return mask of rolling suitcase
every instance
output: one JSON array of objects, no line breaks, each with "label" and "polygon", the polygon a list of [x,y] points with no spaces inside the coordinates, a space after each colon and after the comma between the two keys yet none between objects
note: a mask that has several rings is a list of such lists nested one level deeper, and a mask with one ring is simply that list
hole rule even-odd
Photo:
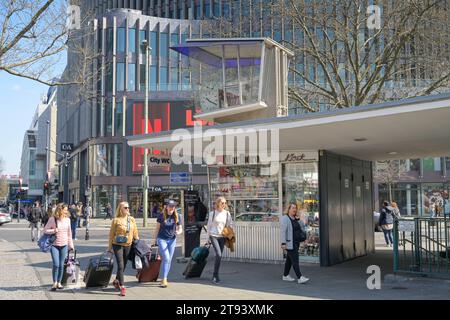
[{"label": "rolling suitcase", "polygon": [[80,271],[80,263],[76,258],[76,251],[74,251],[73,257],[72,255],[71,257],[69,252],[68,255],[66,259],[65,258],[64,267],[63,277],[61,283],[62,284],[64,285],[69,284],[77,284],[79,283]]},{"label": "rolling suitcase", "polygon": [[113,271],[113,254],[109,252],[105,252],[98,258],[94,258],[89,261],[88,267],[84,276],[84,281],[87,287],[107,287],[110,281],[111,276]]},{"label": "rolling suitcase", "polygon": [[201,277],[201,275],[207,263],[206,259],[201,262],[197,262],[191,259],[189,261],[183,274],[186,279],[188,278]]},{"label": "rolling suitcase", "polygon": [[150,255],[148,257],[147,255],[148,262],[148,266],[145,267],[139,270],[137,276],[139,282],[153,282],[157,281],[159,274],[161,263],[161,258],[158,251],[158,247],[156,246],[155,246]]}]

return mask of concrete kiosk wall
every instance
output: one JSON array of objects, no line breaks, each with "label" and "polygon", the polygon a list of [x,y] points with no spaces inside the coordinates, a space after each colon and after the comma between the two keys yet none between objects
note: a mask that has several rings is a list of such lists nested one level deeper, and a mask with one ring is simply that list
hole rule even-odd
[{"label": "concrete kiosk wall", "polygon": [[320,195],[320,229],[321,266],[329,266],[368,254],[373,252],[374,244],[373,221],[372,168],[371,162],[358,160],[324,151],[320,151],[319,163]]}]

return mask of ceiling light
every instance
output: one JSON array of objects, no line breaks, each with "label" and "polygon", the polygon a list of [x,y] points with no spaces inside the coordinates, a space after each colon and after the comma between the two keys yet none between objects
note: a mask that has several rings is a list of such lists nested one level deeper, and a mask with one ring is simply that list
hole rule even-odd
[{"label": "ceiling light", "polygon": [[360,142],[367,141],[367,138],[355,138],[354,141],[356,142]]},{"label": "ceiling light", "polygon": [[398,153],[399,152],[391,151],[393,152],[388,152],[389,155],[397,155]]}]

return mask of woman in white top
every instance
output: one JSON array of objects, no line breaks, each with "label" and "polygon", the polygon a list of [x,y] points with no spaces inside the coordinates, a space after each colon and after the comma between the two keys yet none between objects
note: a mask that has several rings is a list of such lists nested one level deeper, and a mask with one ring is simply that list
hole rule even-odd
[{"label": "woman in white top", "polygon": [[210,241],[214,249],[215,253],[215,261],[213,277],[213,283],[217,284],[220,282],[219,275],[219,271],[223,249],[225,244],[225,238],[222,234],[224,228],[229,227],[233,228],[233,223],[230,212],[228,211],[227,200],[223,197],[217,197],[215,204],[215,210],[209,213],[208,222],[207,228]]}]

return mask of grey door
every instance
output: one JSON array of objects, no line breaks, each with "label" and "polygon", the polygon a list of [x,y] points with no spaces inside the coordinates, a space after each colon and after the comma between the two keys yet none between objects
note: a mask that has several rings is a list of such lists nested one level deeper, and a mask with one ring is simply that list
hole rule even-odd
[{"label": "grey door", "polygon": [[344,260],[350,259],[355,257],[354,244],[354,236],[353,213],[353,189],[351,175],[352,175],[351,160],[345,158],[341,158],[341,206],[342,226],[343,252]]},{"label": "grey door", "polygon": [[327,156],[327,179],[328,201],[327,205],[328,225],[328,235],[329,261],[330,265],[339,263],[343,261],[342,248],[342,229],[341,208],[340,181],[339,177],[340,169],[340,162],[338,157]]},{"label": "grey door", "polygon": [[364,213],[363,190],[363,167],[362,169],[363,161],[353,161],[353,187],[354,229],[355,252],[355,256],[361,256],[365,254],[365,234]]},{"label": "grey door", "polygon": [[363,199],[364,204],[365,224],[365,230],[366,252],[369,253],[373,253],[375,249],[374,244],[374,231],[373,208],[373,198],[372,183],[373,185],[372,176],[372,168],[370,162],[364,162],[364,176]]}]

